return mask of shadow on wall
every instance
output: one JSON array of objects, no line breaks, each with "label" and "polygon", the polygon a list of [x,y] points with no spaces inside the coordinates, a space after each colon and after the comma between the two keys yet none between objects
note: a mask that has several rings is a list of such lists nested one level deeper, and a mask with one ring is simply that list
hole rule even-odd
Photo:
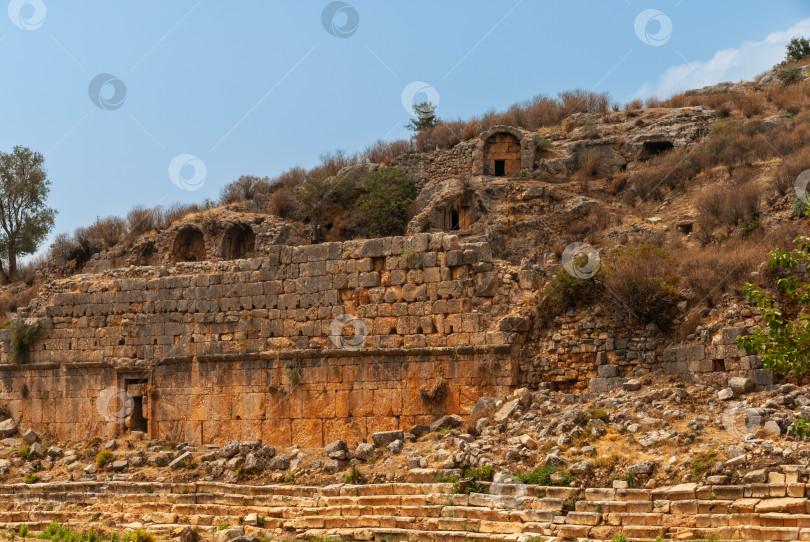
[{"label": "shadow on wall", "polygon": [[206,260],[206,250],[204,237],[201,231],[194,227],[189,226],[179,230],[175,238],[171,254],[173,262],[193,262]]},{"label": "shadow on wall", "polygon": [[221,257],[226,260],[240,259],[251,253],[255,252],[256,236],[252,229],[247,224],[233,224],[225,233],[223,237]]}]

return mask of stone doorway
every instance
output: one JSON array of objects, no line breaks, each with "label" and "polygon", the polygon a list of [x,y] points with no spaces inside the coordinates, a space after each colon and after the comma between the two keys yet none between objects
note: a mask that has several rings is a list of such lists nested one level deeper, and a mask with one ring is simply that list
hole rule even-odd
[{"label": "stone doorway", "polygon": [[484,175],[499,176],[514,176],[519,174],[521,169],[521,147],[520,140],[515,136],[506,132],[498,132],[489,137],[484,144]]},{"label": "stone doorway", "polygon": [[149,434],[149,420],[148,377],[138,377],[134,378],[130,377],[125,379],[125,388],[127,393],[132,399],[132,411],[126,420],[124,425],[128,431],[140,431]]}]

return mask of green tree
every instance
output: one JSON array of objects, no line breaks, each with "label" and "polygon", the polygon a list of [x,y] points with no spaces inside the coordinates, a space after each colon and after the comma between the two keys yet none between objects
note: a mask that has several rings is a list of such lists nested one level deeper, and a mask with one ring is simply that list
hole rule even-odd
[{"label": "green tree", "polygon": [[[18,256],[34,253],[53,226],[56,211],[46,206],[46,200],[51,186],[43,167],[44,157],[39,153],[22,146],[15,146],[11,153],[0,152],[0,255],[8,260],[8,276],[13,277],[16,273]],[[0,261],[0,273],[6,274]]]},{"label": "green tree", "polygon": [[793,38],[787,46],[787,52],[786,57],[787,61],[800,61],[810,56],[810,42],[805,38]]},{"label": "green tree", "polygon": [[412,105],[417,118],[411,120],[405,127],[417,134],[438,124],[440,120],[436,115],[437,106],[431,102],[423,102]]},{"label": "green tree", "polygon": [[[810,369],[810,315],[801,313],[793,319],[776,305],[772,296],[759,286],[747,282],[744,292],[750,304],[759,308],[764,326],[756,329],[750,334],[738,337],[738,345],[748,353],[761,355],[764,367],[780,374],[789,374],[802,375]],[[810,283],[796,279],[795,269],[810,264],[810,237],[801,236],[795,239],[796,250],[791,251],[776,249],[769,254],[768,265],[772,268],[781,268],[790,273],[776,282],[779,287],[788,299],[803,309],[810,306]]]},{"label": "green tree", "polygon": [[408,216],[406,208],[413,200],[416,194],[414,182],[394,166],[375,171],[368,175],[364,181],[363,192],[358,202],[368,234],[375,237],[397,235],[403,233],[408,220]]}]

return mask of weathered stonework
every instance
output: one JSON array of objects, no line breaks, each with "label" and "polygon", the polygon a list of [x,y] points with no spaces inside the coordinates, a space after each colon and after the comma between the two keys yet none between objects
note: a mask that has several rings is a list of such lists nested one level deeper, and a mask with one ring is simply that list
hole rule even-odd
[{"label": "weathered stonework", "polygon": [[[456,235],[420,234],[405,238],[387,238],[297,247],[269,246],[264,257],[230,262],[181,263],[171,267],[133,267],[54,282],[0,337],[5,350],[0,356],[0,397],[23,423],[63,438],[120,431],[123,423],[111,423],[100,414],[96,399],[107,386],[126,390],[137,400],[152,436],[192,442],[221,442],[235,437],[279,444],[319,445],[337,438],[362,440],[371,432],[430,422],[437,414],[467,413],[482,394],[503,394],[520,381],[512,360],[511,345],[519,332],[500,325],[509,309],[509,297],[500,293],[488,243],[460,244]],[[39,325],[42,335],[22,365],[9,357],[9,343],[16,327]],[[447,383],[445,396],[424,398],[422,392],[438,380]]]}]

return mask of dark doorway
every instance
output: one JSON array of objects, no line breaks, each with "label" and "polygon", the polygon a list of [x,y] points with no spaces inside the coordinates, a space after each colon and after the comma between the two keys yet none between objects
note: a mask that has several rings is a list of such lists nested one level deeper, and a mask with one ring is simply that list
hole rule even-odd
[{"label": "dark doorway", "polygon": [[130,431],[141,431],[148,434],[148,416],[144,415],[144,410],[148,409],[148,399],[147,394],[148,380],[147,376],[142,378],[129,378],[125,379],[125,386],[127,394],[132,398],[131,408],[131,412],[127,412],[127,418],[124,426]]},{"label": "dark doorway", "polygon": [[505,176],[505,160],[495,160],[494,163],[494,176]]},{"label": "dark doorway", "polygon": [[203,234],[199,229],[192,227],[186,227],[177,232],[172,251],[172,259],[176,262],[191,261],[189,262],[204,261],[206,258],[206,248]]},{"label": "dark doorway", "polygon": [[649,159],[673,148],[673,143],[669,141],[664,140],[662,141],[652,141],[644,142],[643,145],[641,159]]},{"label": "dark doorway", "polygon": [[250,226],[243,224],[236,224],[229,229],[224,235],[223,239],[222,258],[228,260],[243,258],[255,251],[255,234]]},{"label": "dark doorway", "polygon": [[450,219],[450,230],[453,231],[459,230],[459,213],[457,209],[452,209]]},{"label": "dark doorway", "polygon": [[143,399],[142,395],[137,397],[133,397],[134,405],[133,412],[127,424],[130,431],[140,431],[148,434],[148,419],[143,416]]}]

